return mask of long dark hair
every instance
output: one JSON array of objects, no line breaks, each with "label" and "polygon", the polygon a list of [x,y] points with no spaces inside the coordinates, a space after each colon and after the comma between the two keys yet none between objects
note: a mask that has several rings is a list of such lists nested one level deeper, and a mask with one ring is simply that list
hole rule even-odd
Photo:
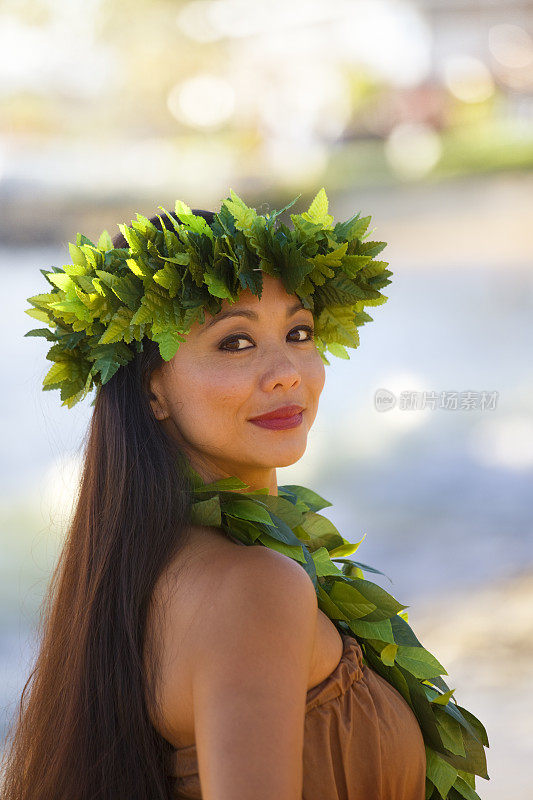
[{"label": "long dark hair", "polygon": [[[157,344],[145,337],[142,350],[97,391],[94,408],[83,449],[83,468],[74,512],[62,550],[43,601],[39,625],[40,643],[38,655],[23,691],[4,757],[2,800],[168,800],[172,795],[165,765],[173,747],[154,728],[147,709],[155,708],[156,652],[150,654],[150,676],[145,668],[146,625],[152,596],[157,579],[186,543],[191,500],[184,453],[166,434],[152,412],[148,397],[150,372],[162,363]],[[214,212],[193,209],[211,224]],[[114,247],[128,247],[120,233],[113,240]],[[174,229],[168,215],[162,214],[166,228]],[[161,230],[157,214],[150,219]]]}]

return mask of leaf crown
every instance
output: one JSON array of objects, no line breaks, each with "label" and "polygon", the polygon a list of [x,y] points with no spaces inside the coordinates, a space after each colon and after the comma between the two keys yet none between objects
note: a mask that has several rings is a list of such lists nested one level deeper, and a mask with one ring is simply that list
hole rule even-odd
[{"label": "leaf crown", "polygon": [[109,381],[121,365],[128,363],[142,349],[145,336],[157,343],[162,359],[171,360],[195,320],[205,322],[204,309],[214,316],[221,310],[223,300],[234,303],[244,288],[261,298],[263,272],[281,279],[286,291],[299,297],[304,307],[312,311],[315,323],[315,343],[324,363],[330,365],[325,352],[349,360],[346,347],[356,348],[359,344],[358,327],[373,319],[363,307],[382,305],[388,298],[379,291],[391,282],[387,262],[375,259],[388,243],[368,240],[370,216],[362,217],[359,213],[336,225],[328,209],[328,198],[322,186],[305,213],[289,214],[294,228],[290,228],[277,218],[302,196],[299,195],[282,209],[260,215],[231,190],[210,224],[180,200],[175,201],[175,217],[159,206],[170,219],[173,229],[166,227],[159,214],[162,231],[140,213],[130,226],[118,225],[129,246],[116,249],[107,230],[103,231],[96,245],[82,233],[68,245],[72,264],[40,270],[52,288],[49,292],[26,298],[32,306],[24,312],[49,326],[28,331],[24,336],[43,336],[52,344],[45,358],[53,362],[43,381],[43,390],[60,389],[62,404],[71,408],[93,388]]}]

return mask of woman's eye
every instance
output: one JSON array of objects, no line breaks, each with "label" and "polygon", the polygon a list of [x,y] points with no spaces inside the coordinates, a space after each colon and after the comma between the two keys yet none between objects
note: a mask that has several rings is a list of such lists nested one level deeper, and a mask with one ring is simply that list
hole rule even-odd
[{"label": "woman's eye", "polygon": [[[225,346],[229,344],[236,343],[241,340],[247,341],[251,341],[247,335],[234,335],[234,336],[226,338],[220,345],[219,349],[229,352],[240,352],[249,349],[248,347],[238,348],[240,347],[233,348]],[[291,331],[289,335],[293,333],[300,334],[298,333],[303,330],[309,334],[306,338],[295,339],[296,343],[303,342],[312,341],[314,337],[314,327],[307,325],[301,325]]]}]

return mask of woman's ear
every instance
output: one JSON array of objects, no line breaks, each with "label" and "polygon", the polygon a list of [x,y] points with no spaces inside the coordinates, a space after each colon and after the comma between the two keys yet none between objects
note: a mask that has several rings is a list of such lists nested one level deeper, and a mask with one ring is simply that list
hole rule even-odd
[{"label": "woman's ear", "polygon": [[161,377],[155,369],[150,377],[149,386],[149,400],[154,416],[161,421],[168,418],[169,416],[168,410],[163,389],[163,385]]}]

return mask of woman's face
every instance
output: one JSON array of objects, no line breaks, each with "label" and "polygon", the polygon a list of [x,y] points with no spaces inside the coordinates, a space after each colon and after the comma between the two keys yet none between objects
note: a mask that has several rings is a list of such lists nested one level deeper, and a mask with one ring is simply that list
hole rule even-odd
[{"label": "woman's face", "polygon": [[[247,289],[241,291],[237,302],[223,301],[221,312],[213,317],[205,310],[205,323],[196,321],[171,360],[164,363],[151,374],[150,387],[153,394],[150,402],[155,415],[186,451],[194,468],[208,481],[235,474],[253,488],[269,487],[272,494],[277,492],[275,468],[295,463],[305,452],[308,434],[317,413],[319,398],[325,382],[324,365],[311,337],[314,321],[311,311],[304,309],[296,295],[287,293],[280,279],[263,273],[263,288],[261,300]],[[293,428],[275,429],[258,426],[249,419],[288,405],[303,406],[302,422]]]}]

